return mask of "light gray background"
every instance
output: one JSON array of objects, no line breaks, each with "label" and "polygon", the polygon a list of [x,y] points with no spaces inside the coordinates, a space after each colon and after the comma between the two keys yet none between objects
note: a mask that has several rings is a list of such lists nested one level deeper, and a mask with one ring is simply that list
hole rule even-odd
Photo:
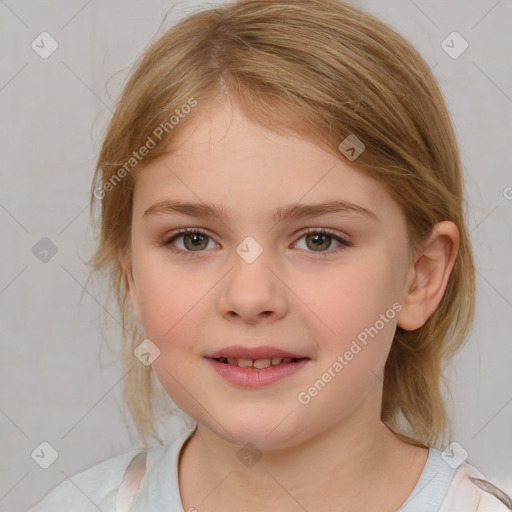
[{"label": "light gray background", "polygon": [[[140,445],[121,398],[123,372],[118,362],[119,328],[113,319],[107,330],[101,330],[98,320],[104,306],[116,316],[102,289],[83,289],[90,270],[84,264],[95,246],[87,208],[90,183],[102,135],[130,66],[157,32],[166,11],[175,4],[170,0],[48,1],[0,0],[0,37],[2,60],[0,72],[1,150],[0,228],[2,233],[0,276],[1,347],[0,422],[0,511],[25,511],[58,483],[93,464]],[[512,387],[511,383],[512,273],[510,269],[512,241],[512,200],[505,197],[506,187],[511,187],[512,70],[510,66],[512,1],[362,0],[353,2],[375,14],[400,31],[420,50],[440,81],[454,120],[466,171],[470,229],[476,255],[478,296],[476,322],[469,340],[451,366],[452,394],[451,408],[456,439],[469,453],[471,462],[490,477],[512,472]],[[29,455],[44,440],[56,448],[60,456],[48,470],[41,469]],[[46,61],[33,51],[30,43],[44,30],[58,40],[59,48]],[[452,31],[458,31],[470,46],[457,60],[450,57],[440,44]],[[45,264],[35,257],[31,249],[44,236],[56,245],[58,252]],[[168,440],[185,425],[181,419],[161,422],[161,434]],[[180,2],[164,27],[205,2]]]}]

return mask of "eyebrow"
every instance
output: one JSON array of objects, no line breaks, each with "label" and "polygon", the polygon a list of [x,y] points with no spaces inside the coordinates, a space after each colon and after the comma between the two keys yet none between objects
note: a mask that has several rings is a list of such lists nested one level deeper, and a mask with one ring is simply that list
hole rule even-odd
[{"label": "eyebrow", "polygon": [[[274,222],[278,223],[286,219],[299,219],[319,216],[334,213],[350,213],[371,218],[373,220],[379,220],[376,214],[364,206],[349,202],[337,199],[311,204],[293,204],[283,207],[278,207],[272,212],[271,217]],[[198,218],[215,217],[224,220],[228,218],[228,212],[224,207],[204,202],[196,203],[186,201],[174,200],[162,200],[152,205],[146,209],[142,217],[145,218],[154,215],[175,213]]]}]

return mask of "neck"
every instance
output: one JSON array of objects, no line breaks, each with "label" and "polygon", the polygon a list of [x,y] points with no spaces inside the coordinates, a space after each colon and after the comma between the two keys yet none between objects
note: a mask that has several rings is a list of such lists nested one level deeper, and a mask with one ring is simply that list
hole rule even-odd
[{"label": "neck", "polygon": [[[226,441],[200,424],[182,452],[180,463],[180,484],[185,510],[193,506],[199,510],[205,507],[209,510],[261,510],[265,507],[283,512],[300,509],[299,504],[308,511],[321,510],[340,510],[339,504],[344,502],[345,510],[374,510],[385,510],[381,498],[374,503],[374,496],[390,496],[391,488],[403,489],[403,496],[398,495],[391,498],[395,511],[413,489],[426,460],[426,450],[408,445],[399,439],[376,417],[370,419],[362,412],[352,414],[349,420],[339,422],[315,437],[286,449],[272,450],[252,454],[248,452],[247,465],[243,464],[237,456],[240,448]],[[259,453],[262,457],[254,463]],[[321,500],[322,507],[317,507]]]}]

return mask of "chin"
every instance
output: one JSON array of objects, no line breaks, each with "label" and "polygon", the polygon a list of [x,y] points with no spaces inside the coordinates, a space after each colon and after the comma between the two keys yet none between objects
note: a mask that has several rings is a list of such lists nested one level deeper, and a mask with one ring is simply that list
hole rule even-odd
[{"label": "chin", "polygon": [[227,442],[242,447],[249,443],[261,450],[272,450],[290,447],[297,443],[297,434],[300,430],[299,426],[292,421],[290,421],[291,417],[286,418],[287,414],[281,413],[278,415],[273,411],[266,412],[261,411],[250,414],[238,412],[231,417],[226,415],[214,417],[218,420],[218,423],[208,418],[206,422],[197,420],[218,436]]}]

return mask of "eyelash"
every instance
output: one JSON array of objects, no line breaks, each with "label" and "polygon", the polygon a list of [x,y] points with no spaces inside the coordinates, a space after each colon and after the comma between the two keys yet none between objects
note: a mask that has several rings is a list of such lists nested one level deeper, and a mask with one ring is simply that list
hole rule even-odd
[{"label": "eyelash", "polygon": [[[172,242],[184,235],[192,233],[195,234],[201,234],[211,239],[211,236],[200,228],[184,228],[168,235],[158,245],[168,248],[171,252],[185,255],[188,257],[193,257],[197,256],[205,250],[195,251],[187,251],[172,249]],[[333,250],[325,251],[309,251],[307,252],[323,254],[336,253],[353,246],[353,243],[337,235],[332,231],[326,228],[309,228],[301,233],[300,239],[309,234],[319,234],[326,235],[334,239],[340,243],[341,247]]]}]

